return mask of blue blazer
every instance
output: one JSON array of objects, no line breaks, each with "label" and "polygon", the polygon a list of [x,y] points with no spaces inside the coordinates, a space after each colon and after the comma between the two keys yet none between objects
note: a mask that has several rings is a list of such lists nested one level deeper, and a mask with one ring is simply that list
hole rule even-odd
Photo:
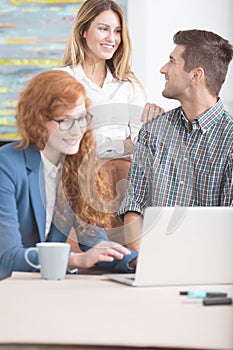
[{"label": "blue blazer", "polygon": [[[17,142],[13,142],[1,147],[0,148],[0,279],[6,278],[14,271],[36,271],[25,262],[24,255],[26,248],[37,245],[35,243],[45,241],[46,213],[46,200],[44,174],[42,170],[40,153],[35,146],[30,146],[24,150],[19,150],[15,149]],[[138,255],[133,250],[130,255],[126,256],[121,260],[115,260],[111,263],[99,263],[98,266],[104,269],[120,272],[128,272],[128,263]],[[50,232],[47,238],[48,241],[52,241],[65,242],[69,231],[72,225],[66,229],[66,233],[60,230],[52,223]],[[98,233],[95,237],[95,243],[102,240],[108,240],[105,230],[97,228]],[[88,239],[92,236],[87,233],[86,238],[80,246],[83,251],[87,250],[94,243],[88,244]],[[30,259],[33,263],[38,263],[36,252],[31,252]],[[76,229],[77,239],[82,239],[83,235],[79,237]]]}]

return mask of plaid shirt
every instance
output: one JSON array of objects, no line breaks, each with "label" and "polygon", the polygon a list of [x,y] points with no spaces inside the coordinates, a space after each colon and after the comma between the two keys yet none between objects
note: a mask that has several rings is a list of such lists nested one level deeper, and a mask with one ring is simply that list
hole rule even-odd
[{"label": "plaid shirt", "polygon": [[143,214],[144,208],[148,206],[233,206],[233,118],[225,111],[221,99],[213,107],[201,115],[190,124],[180,107],[172,110],[160,117],[145,125],[141,128],[129,175],[127,189],[125,198],[118,213],[119,217],[128,211],[135,211]]}]

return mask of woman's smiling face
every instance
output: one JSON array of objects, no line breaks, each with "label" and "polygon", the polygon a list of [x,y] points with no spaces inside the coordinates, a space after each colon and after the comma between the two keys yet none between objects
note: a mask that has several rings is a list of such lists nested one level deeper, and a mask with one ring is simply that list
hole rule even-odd
[{"label": "woman's smiling face", "polygon": [[[69,109],[63,112],[62,115],[57,116],[52,120],[47,121],[48,140],[44,150],[43,151],[44,155],[54,164],[57,164],[65,155],[70,154],[74,154],[78,152],[79,148],[80,142],[85,131],[86,131],[86,127],[79,127],[84,123],[80,124],[78,120],[83,120],[87,113],[84,97],[82,96],[77,99],[76,105],[73,109]],[[61,130],[62,126],[57,122],[66,119],[76,119],[71,128],[67,130]]]},{"label": "woman's smiling face", "polygon": [[96,61],[101,60],[99,59],[106,60],[111,59],[114,54],[118,48],[121,42],[121,25],[119,16],[115,12],[111,10],[107,10],[102,12],[92,21],[90,26],[87,31],[84,32],[84,38],[86,39],[86,43],[88,47],[88,55],[92,57]]}]

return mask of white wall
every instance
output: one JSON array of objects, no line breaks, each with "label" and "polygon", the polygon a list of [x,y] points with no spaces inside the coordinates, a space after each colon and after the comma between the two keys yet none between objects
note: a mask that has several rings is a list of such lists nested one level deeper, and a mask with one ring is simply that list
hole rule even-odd
[{"label": "white wall", "polygon": [[[166,109],[170,109],[178,105],[177,101],[165,99],[161,94],[164,87],[164,77],[159,71],[161,66],[168,61],[170,52],[174,49],[173,36],[178,30],[196,28],[210,30],[224,37],[233,43],[233,28],[232,24],[233,6],[233,0],[164,0],[128,0],[128,23],[133,49],[133,56],[132,67],[136,74],[144,85],[148,94],[148,101],[158,104]],[[226,81],[223,86],[220,95],[224,103],[227,110],[233,114],[233,62],[231,62]]]}]

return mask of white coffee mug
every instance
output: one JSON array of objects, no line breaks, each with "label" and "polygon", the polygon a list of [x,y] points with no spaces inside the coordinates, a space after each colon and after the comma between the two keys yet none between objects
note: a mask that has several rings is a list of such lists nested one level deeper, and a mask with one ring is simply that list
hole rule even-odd
[{"label": "white coffee mug", "polygon": [[[68,263],[70,248],[70,244],[66,243],[56,242],[42,242],[36,244],[36,247],[32,247],[27,249],[24,254],[26,262],[31,266],[35,268],[40,269],[42,279],[55,280],[59,280],[64,279],[66,274]],[[38,254],[39,264],[37,265],[33,263],[29,260],[29,256],[28,256],[31,251],[36,251]]]}]

